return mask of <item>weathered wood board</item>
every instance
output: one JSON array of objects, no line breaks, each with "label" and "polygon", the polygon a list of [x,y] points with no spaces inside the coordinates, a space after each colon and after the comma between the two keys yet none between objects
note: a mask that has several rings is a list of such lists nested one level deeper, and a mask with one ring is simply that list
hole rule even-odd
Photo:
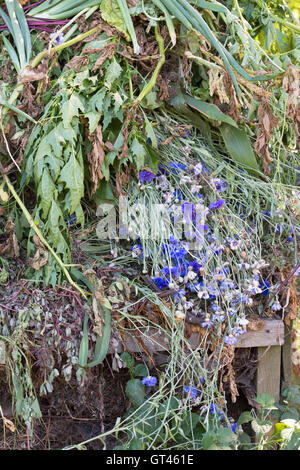
[{"label": "weathered wood board", "polygon": [[[240,336],[237,343],[234,346],[238,348],[263,347],[268,346],[282,346],[284,343],[284,323],[280,320],[270,320],[266,319],[261,329],[257,331],[248,331],[247,334]],[[123,351],[125,347],[128,352],[143,352],[142,343],[149,352],[152,353],[165,350],[167,352],[169,345],[167,336],[161,333],[157,330],[153,328],[146,329],[141,336],[141,342],[138,341],[134,334],[126,333],[124,340],[124,345],[120,344],[118,345],[116,350],[118,353]],[[192,349],[196,349],[199,345],[199,338],[198,333],[193,333],[188,340]],[[109,352],[112,352],[111,347]]]}]

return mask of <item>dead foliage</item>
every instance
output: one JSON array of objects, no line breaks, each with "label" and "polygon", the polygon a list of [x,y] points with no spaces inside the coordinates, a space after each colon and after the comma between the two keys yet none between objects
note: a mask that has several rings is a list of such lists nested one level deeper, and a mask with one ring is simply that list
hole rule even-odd
[{"label": "dead foliage", "polygon": [[36,248],[36,251],[34,256],[28,260],[29,264],[33,269],[38,270],[42,267],[46,265],[48,261],[48,252],[43,244],[37,235],[35,234],[33,237],[34,244]]},{"label": "dead foliage", "polygon": [[299,324],[297,328],[297,326],[292,328],[291,335],[292,342],[291,345],[291,359],[293,371],[294,375],[298,378],[300,378],[300,356],[299,347],[300,341]]},{"label": "dead foliage", "polygon": [[223,393],[223,384],[228,385],[231,396],[232,403],[235,403],[237,398],[239,395],[238,389],[235,380],[235,372],[233,367],[233,363],[235,356],[235,350],[234,346],[226,344],[223,347],[220,360],[220,392]]},{"label": "dead foliage", "polygon": [[105,156],[103,139],[102,132],[102,126],[99,124],[93,134],[87,134],[88,138],[92,142],[92,147],[87,156],[90,166],[91,179],[93,186],[92,190],[92,194],[95,194],[99,181],[103,179],[103,174],[101,170],[101,167],[104,161]]},{"label": "dead foliage", "polygon": [[7,240],[3,243],[0,244],[0,255],[6,256],[8,258],[18,258],[20,253],[17,239],[14,231],[15,229],[15,225],[12,220],[10,216],[9,216],[5,226],[4,231],[7,236]]},{"label": "dead foliage", "polygon": [[287,71],[283,79],[282,85],[288,95],[287,105],[286,112],[286,116],[291,119],[295,132],[299,141],[300,135],[300,115],[299,92],[299,73],[295,66],[290,63]]},{"label": "dead foliage", "polygon": [[270,105],[266,99],[262,99],[258,109],[258,133],[254,148],[257,154],[261,157],[263,161],[263,165],[265,174],[270,174],[269,164],[274,160],[271,158],[268,146],[271,138],[273,129],[277,126],[278,122],[278,118],[273,115]]}]

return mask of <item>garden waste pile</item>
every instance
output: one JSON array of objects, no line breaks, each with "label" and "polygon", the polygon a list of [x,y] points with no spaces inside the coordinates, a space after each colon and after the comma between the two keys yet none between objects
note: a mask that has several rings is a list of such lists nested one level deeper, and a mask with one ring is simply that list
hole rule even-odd
[{"label": "garden waste pile", "polygon": [[[263,319],[282,319],[288,324],[297,318],[297,278],[300,273],[298,256],[300,163],[298,149],[300,131],[299,94],[300,26],[296,11],[284,1],[242,0],[48,0],[44,1],[8,0],[0,2],[0,354],[0,410],[3,426],[3,448],[12,448],[17,440],[24,448],[207,449],[250,449],[262,442],[270,422],[247,410],[238,422],[232,408],[243,392],[247,405],[266,411],[275,406],[269,396],[257,398],[250,377],[254,378],[256,359],[253,350],[242,353],[237,347],[240,336],[259,329]],[[69,424],[87,426],[83,432],[57,437]],[[278,432],[280,445],[299,446],[299,429],[288,445]],[[300,362],[297,353],[293,356],[294,370],[299,373]],[[190,345],[190,335],[197,334],[197,346]],[[240,369],[250,380],[239,380]],[[119,410],[109,402],[120,402]],[[253,441],[253,430],[261,439]],[[9,413],[2,403],[9,401]],[[252,431],[245,428],[252,420]]]}]

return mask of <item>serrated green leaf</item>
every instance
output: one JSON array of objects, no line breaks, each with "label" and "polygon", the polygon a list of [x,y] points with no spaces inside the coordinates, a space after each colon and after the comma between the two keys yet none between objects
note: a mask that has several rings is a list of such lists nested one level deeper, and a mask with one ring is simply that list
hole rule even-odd
[{"label": "serrated green leaf", "polygon": [[84,104],[81,97],[78,94],[74,93],[70,96],[69,100],[64,102],[62,106],[62,114],[64,127],[66,128],[70,127],[73,117],[78,116],[78,112],[80,109],[83,113],[85,110]]},{"label": "serrated green leaf", "polygon": [[132,143],[130,148],[135,157],[134,162],[138,171],[144,166],[145,162],[146,151],[144,146],[138,141],[136,137],[135,136]]},{"label": "serrated green leaf", "polygon": [[74,213],[76,210],[84,194],[84,175],[83,168],[79,164],[73,153],[72,152],[70,159],[62,169],[58,182],[64,182],[66,186],[69,190],[70,198],[70,213]]},{"label": "serrated green leaf", "polygon": [[44,169],[40,184],[38,187],[38,195],[40,198],[40,205],[42,209],[43,213],[43,217],[46,218],[50,208],[56,188],[51,177],[47,167]]}]

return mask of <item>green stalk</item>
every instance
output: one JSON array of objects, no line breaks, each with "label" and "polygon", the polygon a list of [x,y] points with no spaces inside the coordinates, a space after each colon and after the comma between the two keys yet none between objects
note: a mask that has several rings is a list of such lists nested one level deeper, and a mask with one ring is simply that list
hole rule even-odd
[{"label": "green stalk", "polygon": [[[88,37],[96,32],[97,32],[98,27],[95,27],[90,30],[77,36],[74,38],[64,42],[64,43],[54,47],[51,50],[51,55],[55,54],[56,52],[60,52],[60,51],[81,41],[87,37]],[[45,56],[48,55],[48,49],[45,50],[40,52],[33,60],[31,64],[32,67],[36,67]]]},{"label": "green stalk", "polygon": [[170,36],[172,43],[173,46],[177,45],[176,44],[176,34],[173,22],[170,15],[168,11],[164,6],[160,0],[152,0],[153,3],[164,13],[166,24],[167,25]]},{"label": "green stalk", "polygon": [[155,30],[155,36],[157,40],[159,47],[160,60],[159,60],[157,65],[150,80],[141,92],[137,99],[130,106],[134,106],[139,104],[147,94],[149,94],[154,87],[156,83],[157,78],[161,68],[165,62],[164,42],[158,31],[158,27],[156,25]]},{"label": "green stalk", "polygon": [[35,223],[33,219],[25,206],[16,192],[14,188],[7,175],[3,174],[3,179],[9,190],[20,207],[26,219],[30,226],[34,231],[37,235],[41,241],[49,251],[57,262],[71,285],[79,291],[81,295],[86,298],[85,292],[74,282],[69,273],[65,265],[56,253],[52,248],[44,237],[42,233]]}]

